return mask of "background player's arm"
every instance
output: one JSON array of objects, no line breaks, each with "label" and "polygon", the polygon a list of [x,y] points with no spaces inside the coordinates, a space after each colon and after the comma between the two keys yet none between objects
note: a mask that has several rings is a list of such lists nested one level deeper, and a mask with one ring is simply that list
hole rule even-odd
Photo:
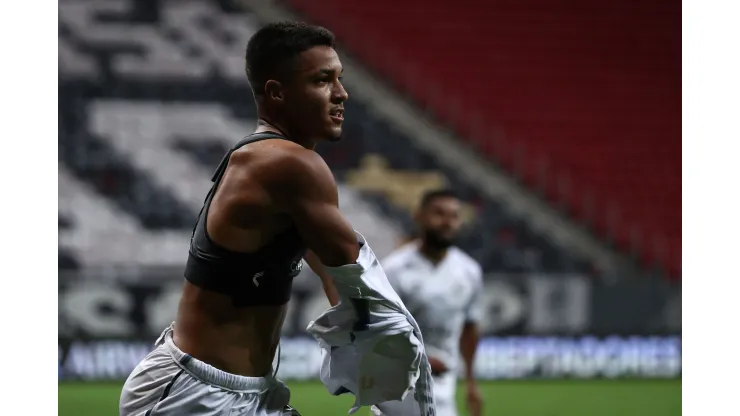
[{"label": "background player's arm", "polygon": [[465,312],[465,320],[460,339],[460,349],[465,365],[465,378],[468,383],[475,383],[473,367],[475,355],[479,341],[479,323],[483,314],[482,295],[483,288],[482,281],[482,274],[479,269],[476,273],[475,279],[476,283],[473,292],[471,300],[468,305]]},{"label": "background player's arm", "polygon": [[335,180],[327,165],[319,155],[312,151],[301,148],[279,153],[272,162],[270,172],[265,185],[274,205],[282,212],[288,215],[292,220],[303,240],[322,265],[336,267],[355,263],[359,255],[359,246],[356,235],[350,224],[341,214],[338,207],[338,193]]},{"label": "background player's arm", "polygon": [[468,410],[472,416],[478,416],[482,414],[483,399],[478,389],[474,376],[474,367],[475,355],[479,340],[479,323],[482,317],[483,312],[482,297],[483,288],[482,275],[482,270],[478,267],[476,271],[475,280],[475,284],[471,300],[468,305],[466,311],[464,324],[460,340],[460,349],[465,365],[465,378],[467,386],[466,393],[466,401]]},{"label": "background player's arm", "polygon": [[331,306],[336,306],[339,302],[339,296],[337,290],[333,284],[331,276],[325,271],[321,262],[316,254],[309,250],[304,257],[307,263],[314,273],[319,276],[322,282],[323,289]]},{"label": "background player's arm", "polygon": [[479,331],[477,322],[465,321],[460,340],[460,351],[465,363],[465,373],[466,381],[470,383],[474,383],[473,366],[476,351],[479,340]]}]

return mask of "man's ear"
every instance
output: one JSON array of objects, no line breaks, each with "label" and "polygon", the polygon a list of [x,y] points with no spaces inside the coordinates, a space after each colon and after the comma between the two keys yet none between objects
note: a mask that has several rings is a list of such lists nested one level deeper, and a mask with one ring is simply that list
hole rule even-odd
[{"label": "man's ear", "polygon": [[282,84],[278,81],[270,79],[265,84],[265,96],[268,100],[275,101],[281,101],[284,99],[283,88]]}]

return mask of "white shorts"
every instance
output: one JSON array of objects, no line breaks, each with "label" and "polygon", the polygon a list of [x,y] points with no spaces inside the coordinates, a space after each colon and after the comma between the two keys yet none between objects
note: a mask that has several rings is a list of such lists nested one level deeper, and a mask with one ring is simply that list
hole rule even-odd
[{"label": "white shorts", "polygon": [[458,416],[456,399],[457,385],[457,374],[453,371],[448,371],[448,372],[438,377],[434,377],[434,393],[437,412],[436,411],[437,416]]},{"label": "white shorts", "polygon": [[179,416],[185,415],[200,416],[281,416],[300,415],[289,406],[290,392],[286,385],[273,377],[247,377],[235,375],[219,370],[181,351],[172,340],[172,326],[165,330],[157,341],[156,347],[133,371],[124,384],[119,405],[120,416],[162,416],[166,415]]},{"label": "white shorts", "polygon": [[[436,416],[458,416],[456,400],[457,378],[456,374],[451,371],[439,377],[434,377],[434,392]],[[403,416],[415,414],[419,411],[412,392],[402,401],[386,402],[371,407],[372,414],[376,416]]]}]

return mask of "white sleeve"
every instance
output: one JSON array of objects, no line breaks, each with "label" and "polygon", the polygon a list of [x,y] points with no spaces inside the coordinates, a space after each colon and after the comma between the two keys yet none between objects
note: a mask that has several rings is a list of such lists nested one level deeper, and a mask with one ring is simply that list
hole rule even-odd
[{"label": "white sleeve", "polygon": [[396,259],[392,259],[389,261],[385,261],[381,264],[388,280],[394,290],[402,300],[405,300],[405,295],[406,297],[408,291],[404,290],[404,286],[403,281],[401,277],[402,264]]},{"label": "white sleeve", "polygon": [[470,300],[465,310],[465,323],[479,323],[482,318],[483,312],[483,289],[484,291],[482,271],[479,265],[475,271],[473,282],[473,289]]}]

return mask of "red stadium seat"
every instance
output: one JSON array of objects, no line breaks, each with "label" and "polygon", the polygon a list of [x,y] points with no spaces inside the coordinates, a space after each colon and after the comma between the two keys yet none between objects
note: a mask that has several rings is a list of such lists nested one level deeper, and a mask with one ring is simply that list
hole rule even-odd
[{"label": "red stadium seat", "polygon": [[[464,139],[510,170],[520,170],[526,183],[541,188],[543,162],[547,161],[548,198],[564,198],[573,216],[589,220],[595,231],[626,250],[637,248],[644,262],[660,264],[677,276],[681,269],[681,3],[667,0],[626,0],[617,2],[521,0],[461,0],[457,1],[427,0],[346,2],[339,0],[289,0],[290,5],[315,22],[329,26],[359,59],[435,113],[441,121],[454,127]],[[568,177],[571,191],[562,194],[557,186],[557,177]],[[504,145],[492,141],[494,128],[505,132]],[[592,198],[592,209],[586,209],[585,198]],[[516,146],[523,146],[522,157],[517,157]]]}]

